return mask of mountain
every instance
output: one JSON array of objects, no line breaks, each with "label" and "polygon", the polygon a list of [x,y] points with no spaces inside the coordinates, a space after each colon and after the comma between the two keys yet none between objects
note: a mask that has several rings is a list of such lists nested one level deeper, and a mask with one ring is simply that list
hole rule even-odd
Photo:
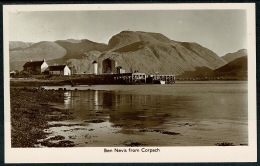
[{"label": "mountain", "polygon": [[227,62],[212,51],[196,43],[181,42],[172,40],[163,35],[158,33],[135,31],[122,31],[111,38],[107,44],[98,43],[87,40],[75,40],[71,39],[67,40],[59,40],[55,42],[49,42],[48,49],[44,45],[43,49],[38,48],[38,52],[32,47],[40,43],[38,43],[18,51],[17,52],[10,50],[10,61],[12,62],[21,61],[21,59],[26,60],[36,57],[46,58],[48,63],[50,62],[61,63],[67,62],[70,67],[75,67],[78,73],[92,73],[93,68],[91,67],[94,60],[98,61],[99,71],[101,71],[101,65],[103,60],[109,58],[115,60],[127,73],[135,70],[149,74],[159,73],[162,74],[172,74],[179,75],[187,71],[194,71],[198,68],[205,67],[213,70],[225,65]]},{"label": "mountain", "polygon": [[98,43],[88,40],[76,40],[71,39],[67,40],[59,40],[55,42],[62,47],[67,51],[65,59],[80,59],[84,58],[85,55],[84,54],[91,51],[104,51],[108,50],[108,46],[106,44]]},{"label": "mountain", "polygon": [[240,49],[242,50],[238,50],[238,51],[233,53],[229,53],[221,57],[225,60],[225,61],[230,62],[238,58],[245,56],[247,56],[247,50],[245,49]]},{"label": "mountain", "polygon": [[193,71],[186,71],[177,77],[180,79],[187,78],[189,79],[190,78],[194,79],[192,78],[195,78],[202,79],[203,77],[203,79],[206,78],[213,76],[213,72],[215,71],[206,67],[198,67]]},{"label": "mountain", "polygon": [[199,67],[194,71],[187,71],[178,77],[180,78],[195,78],[202,79],[208,78],[215,79],[219,78],[223,79],[227,79],[246,80],[247,78],[247,55],[246,56],[240,57],[233,60],[227,64],[217,69],[213,70],[206,67]]},{"label": "mountain", "polygon": [[243,56],[243,57],[238,58],[219,68],[215,70],[214,70],[213,74],[216,76],[225,77],[225,78],[234,79],[247,79],[248,65],[248,61],[247,56]]},{"label": "mountain", "polygon": [[65,56],[67,51],[56,43],[54,42],[44,41],[42,42],[36,43],[28,47],[24,48],[16,49],[14,50],[10,50],[9,54],[10,62],[21,61],[40,60],[44,59],[43,58],[51,60],[50,59],[62,58],[61,57]]},{"label": "mountain", "polygon": [[55,42],[45,41],[44,41],[37,43],[11,42],[9,44],[9,52],[10,66],[10,70],[19,70],[19,71],[23,69],[23,64],[28,61],[33,60],[33,61],[37,60],[41,60],[45,58],[49,64],[59,63],[63,64],[67,62],[67,60],[71,59],[72,58],[84,58],[85,54],[84,53],[89,51],[96,50],[105,50],[108,46],[104,44],[95,43],[88,40],[77,40],[69,39],[67,40],[60,40]]},{"label": "mountain", "polygon": [[34,44],[35,43],[30,42],[26,42],[16,41],[10,41],[9,44],[9,50],[15,50],[27,48]]},{"label": "mountain", "polygon": [[[177,75],[182,73],[186,71],[194,71],[197,67],[201,67],[205,66],[211,69],[215,69],[226,64],[227,63],[216,54],[210,50],[196,43],[179,42],[171,40],[163,35],[158,33],[141,32],[139,31],[135,32],[131,31],[123,31],[118,34],[113,36],[108,43],[109,50],[101,52],[100,56],[97,58],[89,58],[92,60],[98,60],[100,66],[102,61],[107,58],[113,59],[118,62],[119,65],[128,72],[136,70],[140,72],[144,72],[148,74],[153,74],[157,72],[161,74],[173,74]],[[92,71],[87,69],[84,65],[80,65],[83,63],[79,60],[78,64],[76,60],[72,65],[76,66],[79,65],[81,66],[81,72],[91,73]],[[100,67],[99,71],[101,71]]]},{"label": "mountain", "polygon": [[115,58],[123,68],[127,69],[131,68],[135,70],[149,74],[153,74],[156,72],[163,74],[173,74],[177,75],[182,73],[185,71],[192,71],[196,69],[196,67],[201,67],[205,66],[211,69],[215,69],[227,63],[213,52],[208,49],[203,47],[196,43],[179,42],[171,40],[163,35],[158,33],[138,32],[124,31],[110,38],[108,45],[112,48],[112,52],[103,55],[102,59],[106,58],[110,56],[115,56]]}]

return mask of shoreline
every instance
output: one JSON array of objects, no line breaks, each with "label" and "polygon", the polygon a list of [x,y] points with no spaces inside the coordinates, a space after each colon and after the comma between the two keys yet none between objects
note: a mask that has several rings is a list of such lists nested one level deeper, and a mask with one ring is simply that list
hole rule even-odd
[{"label": "shoreline", "polygon": [[[10,81],[10,87],[33,87],[38,88],[42,86],[58,86],[71,85],[71,84],[70,80],[66,79],[50,80],[37,79],[27,78],[20,79],[22,78],[11,78]],[[121,84],[110,82],[104,82],[92,80],[89,80],[89,78],[82,78],[78,79],[78,78],[74,80],[72,78],[72,81],[78,81],[78,84],[74,86],[87,85],[158,85],[156,84],[144,84],[146,83],[140,84]],[[176,80],[176,82],[172,84],[178,84],[197,83],[203,83],[201,84],[210,83],[220,83],[224,81],[230,82],[230,83],[234,82],[238,83],[239,82],[248,82],[248,80]],[[167,84],[165,85],[169,85],[171,84]]]},{"label": "shoreline", "polygon": [[[73,119],[71,111],[66,109],[64,110],[52,107],[51,103],[55,102],[58,103],[63,102],[64,96],[62,92],[58,91],[50,91],[31,88],[10,88],[11,104],[11,145],[13,148],[20,147],[36,147],[37,144],[41,144],[48,147],[71,147],[75,145],[72,141],[64,140],[54,143],[50,142],[54,139],[54,141],[58,137],[48,139],[43,142],[38,141],[42,139],[46,139],[49,133],[44,131],[50,127],[47,121],[61,121],[66,120]],[[61,135],[59,138],[62,139]]]}]

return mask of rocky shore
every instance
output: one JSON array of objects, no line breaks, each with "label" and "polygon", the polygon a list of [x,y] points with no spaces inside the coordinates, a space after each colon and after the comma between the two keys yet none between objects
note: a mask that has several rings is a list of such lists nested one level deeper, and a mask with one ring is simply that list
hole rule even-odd
[{"label": "rocky shore", "polygon": [[63,147],[69,147],[74,146],[73,142],[65,140],[60,141],[55,144],[51,143],[52,144],[48,143],[48,140],[42,143],[38,140],[47,138],[48,133],[43,130],[49,128],[48,121],[58,121],[67,120],[72,118],[70,110],[65,110],[54,108],[52,107],[51,103],[56,103],[63,102],[64,98],[64,93],[61,91],[55,91],[51,90],[49,91],[41,89],[29,88],[10,88],[11,106],[11,141],[12,147],[34,147],[37,145],[41,146],[42,145],[54,147],[56,146]]}]

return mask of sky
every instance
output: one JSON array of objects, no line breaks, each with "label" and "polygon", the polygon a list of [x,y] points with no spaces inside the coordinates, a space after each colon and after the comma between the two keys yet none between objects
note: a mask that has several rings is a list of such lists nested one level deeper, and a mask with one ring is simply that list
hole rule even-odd
[{"label": "sky", "polygon": [[152,32],[160,33],[173,40],[185,42],[195,42],[203,46],[212,50],[220,56],[222,56],[227,53],[235,52],[240,49],[247,48],[247,29],[246,10],[160,10],[130,11],[43,11],[25,12],[9,13],[9,41],[37,42],[42,41],[51,41],[71,39],[87,39],[96,42],[107,44],[110,38],[120,32],[126,30]]}]

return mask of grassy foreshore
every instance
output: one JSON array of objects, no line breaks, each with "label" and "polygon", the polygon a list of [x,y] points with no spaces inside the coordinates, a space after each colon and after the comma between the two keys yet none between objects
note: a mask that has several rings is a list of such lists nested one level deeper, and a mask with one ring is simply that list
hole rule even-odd
[{"label": "grassy foreshore", "polygon": [[92,85],[95,84],[113,84],[114,82],[113,77],[110,75],[84,75],[64,76],[57,76],[39,75],[31,75],[33,76],[23,77],[17,76],[13,78],[11,78],[10,82],[10,86],[13,87],[32,87],[49,86],[68,85],[73,84],[77,85],[78,84]]},{"label": "grassy foreshore", "polygon": [[60,146],[58,147],[74,146],[73,142],[64,140],[54,144],[49,141],[42,142],[38,142],[38,140],[46,138],[48,134],[43,130],[49,128],[48,121],[59,121],[68,119],[72,119],[71,113],[69,110],[65,110],[54,108],[49,104],[54,102],[56,103],[63,102],[64,98],[63,92],[59,91],[50,91],[38,89],[29,88],[10,88],[11,102],[11,139],[12,147],[33,147],[39,144],[45,146],[52,146],[50,147]]}]

